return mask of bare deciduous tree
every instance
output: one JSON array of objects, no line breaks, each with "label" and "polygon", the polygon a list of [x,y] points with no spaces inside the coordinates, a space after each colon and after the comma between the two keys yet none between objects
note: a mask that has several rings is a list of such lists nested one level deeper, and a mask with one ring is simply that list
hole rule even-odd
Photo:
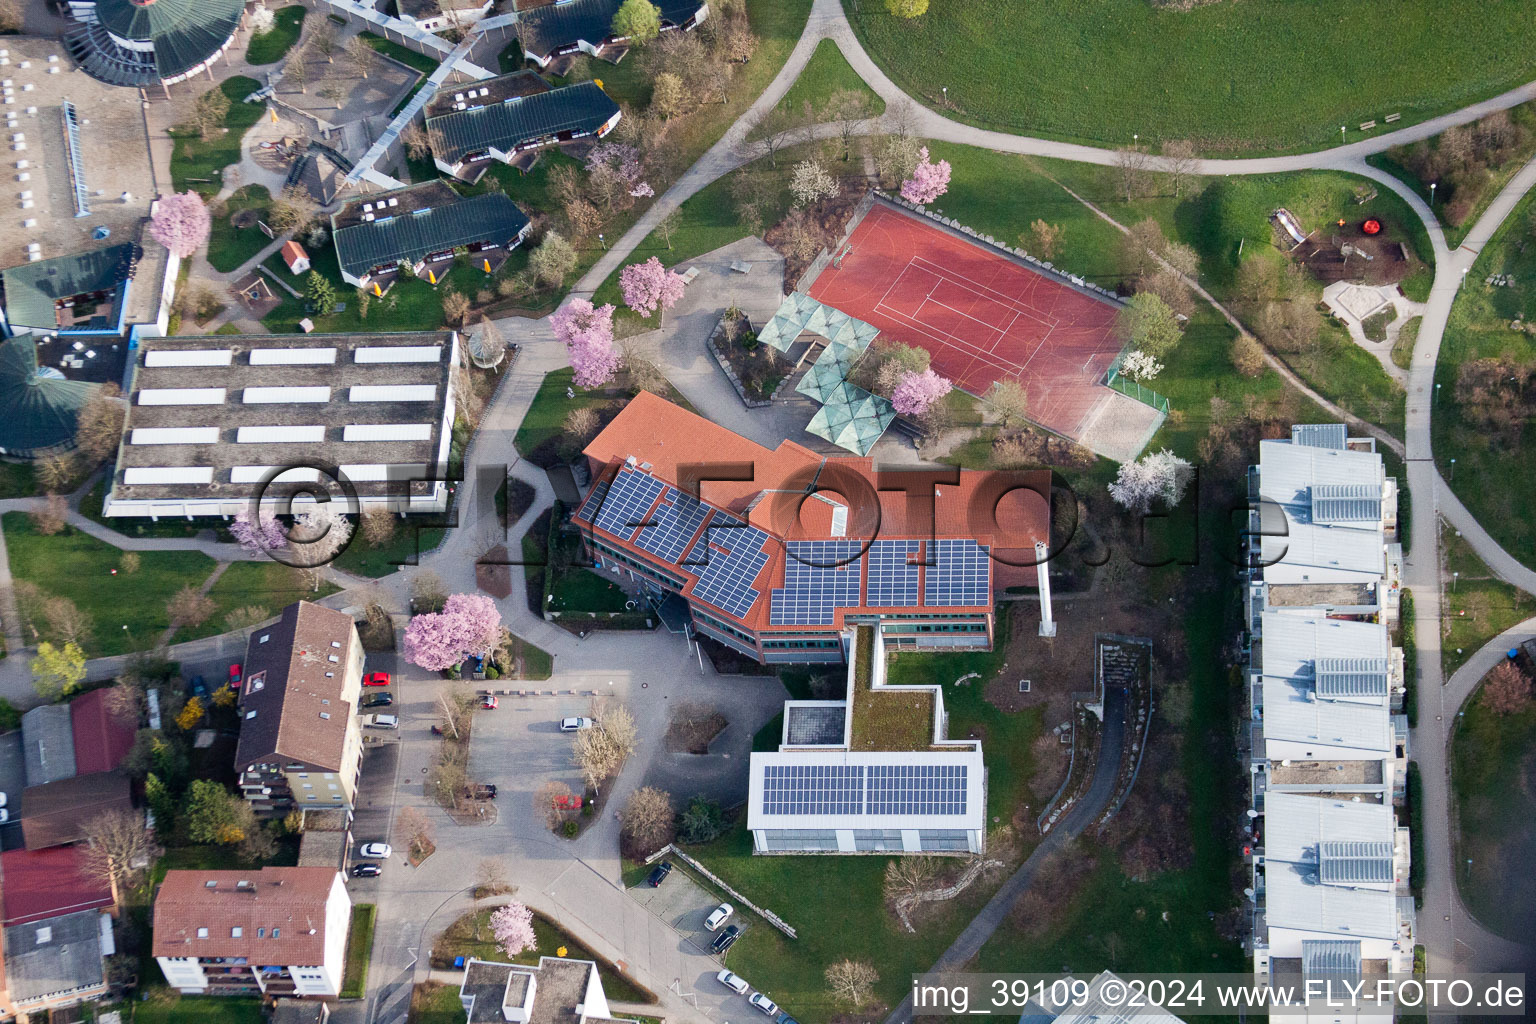
[{"label": "bare deciduous tree", "polygon": [[1489,673],[1484,682],[1482,699],[1496,715],[1509,715],[1519,713],[1530,705],[1532,698],[1532,688],[1531,681],[1514,662],[1504,659]]},{"label": "bare deciduous tree", "polygon": [[1063,232],[1062,227],[1037,218],[1032,222],[1029,236],[1020,239],[1038,258],[1048,261],[1053,260],[1058,252]]},{"label": "bare deciduous tree", "polygon": [[792,133],[799,123],[799,119],[787,109],[778,105],[773,105],[758,120],[752,132],[761,141],[773,167],[777,167],[776,159],[778,151],[791,142]]},{"label": "bare deciduous tree", "polygon": [[888,862],[885,874],[884,893],[887,900],[894,900],[912,897],[931,889],[938,875],[938,864],[934,858],[926,856],[896,858]]},{"label": "bare deciduous tree", "polygon": [[43,607],[43,616],[46,620],[48,637],[56,643],[75,643],[84,646],[92,632],[92,621],[89,615],[81,610],[72,600],[62,596],[46,598]]},{"label": "bare deciduous tree", "polygon": [[835,126],[843,146],[843,160],[848,160],[851,155],[851,140],[875,114],[874,104],[869,95],[862,90],[847,89],[833,92],[822,109],[821,117]]},{"label": "bare deciduous tree", "polygon": [[432,851],[434,845],[435,825],[422,811],[415,807],[407,806],[398,813],[395,823],[398,835],[414,856],[420,857]]},{"label": "bare deciduous tree", "polygon": [[386,508],[373,507],[366,510],[360,515],[360,525],[363,538],[370,548],[377,549],[384,547],[392,540],[396,532],[397,520],[395,514]]},{"label": "bare deciduous tree", "polygon": [[87,821],[84,827],[86,845],[82,859],[82,870],[89,877],[108,885],[115,903],[121,904],[125,890],[132,887],[160,852],[151,833],[147,828],[142,813],[120,809],[105,812]]},{"label": "bare deciduous tree", "polygon": [[515,893],[517,887],[511,883],[505,867],[501,861],[493,857],[481,859],[477,868],[475,895],[476,899],[493,896]]},{"label": "bare deciduous tree", "polygon": [[827,966],[825,973],[825,979],[835,999],[850,1004],[856,1008],[864,1006],[869,1000],[873,986],[880,978],[873,966],[866,962],[845,959]]},{"label": "bare deciduous tree", "polygon": [[541,816],[552,831],[557,829],[563,820],[562,805],[566,804],[573,795],[569,786],[560,780],[549,780],[540,787],[535,796],[535,811]]},{"label": "bare deciduous tree", "polygon": [[588,786],[595,791],[608,779],[618,774],[624,763],[634,751],[637,733],[633,716],[625,707],[615,703],[605,703],[595,706],[593,711],[594,725],[578,733],[575,745],[575,762]]},{"label": "bare deciduous tree", "polygon": [[348,61],[354,72],[362,78],[367,79],[370,72],[377,66],[378,58],[376,51],[366,42],[361,35],[354,35],[346,43],[345,50]]},{"label": "bare deciduous tree", "polygon": [[274,232],[281,234],[300,231],[313,220],[319,207],[306,188],[298,183],[283,188],[279,196],[268,209],[267,222]]},{"label": "bare deciduous tree", "polygon": [[67,524],[68,505],[62,495],[50,494],[43,505],[29,510],[28,514],[37,533],[47,536],[51,536],[62,532]]},{"label": "bare deciduous tree", "polygon": [[1002,417],[1004,427],[1010,425],[1013,421],[1022,419],[1026,416],[1028,405],[1027,391],[1022,383],[1012,378],[998,378],[986,392],[985,398]]},{"label": "bare deciduous tree", "polygon": [[423,160],[431,155],[431,142],[428,134],[419,123],[413,120],[402,130],[399,136],[402,143],[406,148],[409,158],[413,160]]},{"label": "bare deciduous tree", "polygon": [[676,814],[671,802],[670,794],[658,788],[647,786],[634,791],[626,801],[621,814],[623,835],[633,844],[632,854],[643,858],[671,841],[675,830],[674,826]]},{"label": "bare deciduous tree", "polygon": [[77,451],[92,467],[115,455],[121,441],[126,406],[116,385],[106,384],[97,390],[81,409],[78,416],[75,441]]},{"label": "bare deciduous tree", "polygon": [[1170,177],[1176,198],[1180,196],[1184,184],[1193,175],[1198,164],[1193,143],[1187,140],[1173,140],[1165,143],[1162,148],[1163,168]]},{"label": "bare deciduous tree", "polygon": [[1121,190],[1127,202],[1144,194],[1147,187],[1147,175],[1148,159],[1146,151],[1138,146],[1118,148],[1115,158],[1115,166]]}]

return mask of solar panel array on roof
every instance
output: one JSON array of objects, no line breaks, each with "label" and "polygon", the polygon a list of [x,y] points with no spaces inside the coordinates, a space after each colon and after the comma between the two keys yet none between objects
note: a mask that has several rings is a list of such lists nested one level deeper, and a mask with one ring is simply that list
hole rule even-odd
[{"label": "solar panel array on roof", "polygon": [[983,606],[989,604],[990,586],[990,561],[989,548],[970,539],[938,539],[931,542],[924,591],[924,605],[930,607]]},{"label": "solar panel array on roof", "polygon": [[800,815],[857,814],[862,812],[865,767],[861,765],[769,765],[764,768],[762,808],[764,814]]},{"label": "solar panel array on roof", "polygon": [[609,480],[604,479],[597,482],[593,487],[586,502],[582,505],[574,517],[576,519],[590,524],[601,509],[605,500],[610,484]]},{"label": "solar panel array on roof", "polygon": [[678,562],[712,509],[697,498],[672,487],[666,487],[662,495],[662,502],[651,515],[651,525],[642,527],[634,542],[640,548],[674,564]]},{"label": "solar panel array on roof", "polygon": [[1377,484],[1355,483],[1345,484],[1322,483],[1311,486],[1311,514],[1313,522],[1321,524],[1374,523],[1381,519],[1381,489]]},{"label": "solar panel array on roof", "polygon": [[1337,450],[1344,450],[1347,446],[1347,434],[1345,425],[1340,422],[1330,424],[1297,424],[1292,426],[1292,443],[1304,446]]},{"label": "solar panel array on roof", "polygon": [[856,607],[860,602],[863,541],[854,540],[819,541],[792,541],[786,543],[785,588],[772,591],[770,625],[829,625],[835,622],[835,610],[840,607]]},{"label": "solar panel array on roof", "polygon": [[921,814],[960,815],[966,812],[967,765],[870,765],[866,814]]},{"label": "solar panel array on roof", "polygon": [[1386,884],[1394,881],[1392,842],[1386,841],[1323,841],[1318,844],[1318,862],[1319,880],[1324,884],[1338,885],[1359,884]]},{"label": "solar panel array on roof", "polygon": [[746,614],[761,594],[752,585],[770,557],[762,549],[770,536],[757,528],[745,525],[733,517],[717,514],[711,520],[705,532],[691,548],[688,563],[696,568],[699,576],[691,595],[740,619]]},{"label": "solar panel array on roof", "polygon": [[648,475],[628,470],[621,470],[614,479],[593,522],[594,526],[628,539],[641,524],[648,522],[651,508],[666,487],[662,481]]},{"label": "solar panel array on roof", "polygon": [[846,706],[841,704],[826,706],[809,706],[790,704],[786,706],[786,743],[794,745],[834,745],[842,743],[845,731],[846,715]]},{"label": "solar panel array on roof", "polygon": [[1388,691],[1388,667],[1386,659],[1363,657],[1330,657],[1317,659],[1315,663],[1315,688],[1318,697],[1323,699],[1384,698]]},{"label": "solar panel array on roof", "polygon": [[870,546],[867,556],[867,604],[872,607],[914,607],[918,603],[919,566],[916,561],[920,550],[920,542],[916,540],[876,540]]}]

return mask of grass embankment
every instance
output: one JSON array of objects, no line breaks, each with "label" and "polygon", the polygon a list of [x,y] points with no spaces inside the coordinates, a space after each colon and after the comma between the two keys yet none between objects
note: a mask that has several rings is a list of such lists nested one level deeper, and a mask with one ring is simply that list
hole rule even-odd
[{"label": "grass embankment", "polygon": [[[889,16],[882,2],[844,0],[844,7],[866,51],[903,91],[954,118],[1005,131],[1113,146],[1187,138],[1211,152],[1304,150],[1339,145],[1341,124],[1350,143],[1434,116],[1523,84],[1536,73],[1536,58],[1522,43],[1531,12],[1520,3],[1492,4],[1475,0],[1405,0],[1388,6],[1368,0],[1334,0],[1328,3],[1216,3],[1183,12],[1143,0],[1083,0],[1070,4],[1022,4],[1014,0],[933,0],[925,17],[909,20]],[[1379,127],[1363,133],[1358,124],[1374,120]],[[1403,116],[1394,126],[1383,123],[1391,113]]]},{"label": "grass embankment", "polygon": [[1536,925],[1536,799],[1529,784],[1530,765],[1536,754],[1536,705],[1528,704],[1524,711],[1511,715],[1496,715],[1474,696],[1465,706],[1452,735],[1452,786],[1456,805],[1455,853],[1456,879],[1462,899],[1473,914],[1488,928],[1514,941],[1525,942]]},{"label": "grass embankment", "polygon": [[376,919],[376,906],[372,904],[354,904],[352,911],[351,928],[346,951],[344,981],[339,996],[344,999],[361,998],[365,994]]},{"label": "grass embankment", "polygon": [[[1529,194],[1515,209],[1479,255],[1454,303],[1439,352],[1433,422],[1435,458],[1442,477],[1475,517],[1511,556],[1527,565],[1536,564],[1536,474],[1528,473],[1528,454],[1536,444],[1536,391],[1530,383],[1501,389],[1492,402],[1473,404],[1457,389],[1464,367],[1478,360],[1499,359],[1516,371],[1536,366],[1536,335],[1510,329],[1510,324],[1536,314],[1536,245],[1530,244],[1530,226],[1536,203]],[[1492,275],[1508,275],[1513,284],[1505,286],[1484,283]]]},{"label": "grass embankment", "polygon": [[1536,598],[1495,577],[1462,536],[1448,527],[1441,535],[1445,580],[1443,601],[1442,666],[1446,680],[1479,649],[1503,631],[1536,614]]}]

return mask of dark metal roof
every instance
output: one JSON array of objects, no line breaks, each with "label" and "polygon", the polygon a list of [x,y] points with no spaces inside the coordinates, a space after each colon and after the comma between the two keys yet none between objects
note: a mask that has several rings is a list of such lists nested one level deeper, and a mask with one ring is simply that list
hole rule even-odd
[{"label": "dark metal roof", "polygon": [[[88,74],[108,84],[137,86],[179,77],[213,57],[235,35],[246,0],[97,0],[95,7],[96,24],[81,23],[65,33],[66,46]],[[151,43],[153,52],[134,49],[129,43]]]},{"label": "dark metal roof", "polygon": [[[522,47],[527,52],[545,57],[561,47],[584,41],[595,46],[610,37],[613,19],[623,0],[570,0],[523,12],[519,15],[518,30]],[[682,25],[708,5],[700,0],[652,0],[659,9],[663,27]]]},{"label": "dark metal roof", "polygon": [[28,335],[0,341],[0,446],[7,454],[27,456],[73,446],[79,411],[98,389],[100,385],[37,375],[36,342]]},{"label": "dark metal roof", "polygon": [[[0,272],[0,281],[3,285],[6,317],[11,326],[51,332],[58,328],[55,304],[58,300],[86,293],[116,289],[125,281],[133,278],[141,251],[134,243],[123,243],[106,247],[19,265]],[[114,324],[122,299],[120,288],[113,302]]]},{"label": "dark metal roof", "polygon": [[502,102],[453,112],[426,119],[434,155],[445,162],[456,163],[467,155],[492,147],[506,153],[525,143],[554,138],[560,134],[591,135],[619,111],[618,104],[593,82],[583,82],[547,92],[510,98]]},{"label": "dark metal roof", "polygon": [[402,262],[412,263],[429,254],[479,242],[492,242],[502,245],[510,244],[530,222],[527,217],[504,193],[492,192],[468,198],[460,198],[447,205],[429,207],[401,215],[387,216],[341,228],[333,232],[340,266],[354,276],[360,276],[377,267]]}]

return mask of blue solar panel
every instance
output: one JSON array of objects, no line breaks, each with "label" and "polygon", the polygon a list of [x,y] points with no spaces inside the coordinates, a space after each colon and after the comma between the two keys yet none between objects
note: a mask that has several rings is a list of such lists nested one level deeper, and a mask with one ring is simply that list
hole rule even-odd
[{"label": "blue solar panel", "polygon": [[764,769],[763,792],[763,814],[856,814],[862,811],[865,767],[837,765],[767,765]]},{"label": "blue solar panel", "polygon": [[602,504],[593,521],[593,525],[628,540],[639,525],[650,521],[650,509],[667,485],[648,475],[628,470],[621,470],[614,479]]},{"label": "blue solar panel", "polygon": [[914,540],[877,541],[871,544],[867,557],[868,564],[866,604],[872,607],[910,607],[918,605],[919,566],[916,562],[921,542]]},{"label": "blue solar panel", "polygon": [[785,588],[773,590],[770,623],[774,625],[829,625],[834,623],[836,607],[857,607],[860,603],[863,542],[854,540],[835,541],[792,541],[786,543]]},{"label": "blue solar panel", "polygon": [[591,524],[593,518],[603,506],[610,483],[608,480],[599,480],[594,486],[587,499],[579,509],[574,518]]},{"label": "blue solar panel", "polygon": [[990,577],[989,548],[969,539],[942,539],[929,542],[929,553],[924,590],[924,605],[930,607],[983,606],[989,605]]},{"label": "blue solar panel", "polygon": [[966,813],[966,791],[967,769],[966,765],[873,765],[868,768],[869,778],[866,814],[917,814],[960,815]]},{"label": "blue solar panel", "polygon": [[651,515],[651,525],[643,527],[634,542],[637,546],[665,560],[676,564],[708,515],[710,508],[697,499],[669,486],[662,495],[662,502]]},{"label": "blue solar panel", "polygon": [[734,525],[741,521],[718,513],[711,520],[705,532],[692,547],[684,564],[691,564],[699,577],[691,595],[739,618],[744,617],[760,594],[752,585],[770,557],[762,549],[769,536],[755,527]]}]

